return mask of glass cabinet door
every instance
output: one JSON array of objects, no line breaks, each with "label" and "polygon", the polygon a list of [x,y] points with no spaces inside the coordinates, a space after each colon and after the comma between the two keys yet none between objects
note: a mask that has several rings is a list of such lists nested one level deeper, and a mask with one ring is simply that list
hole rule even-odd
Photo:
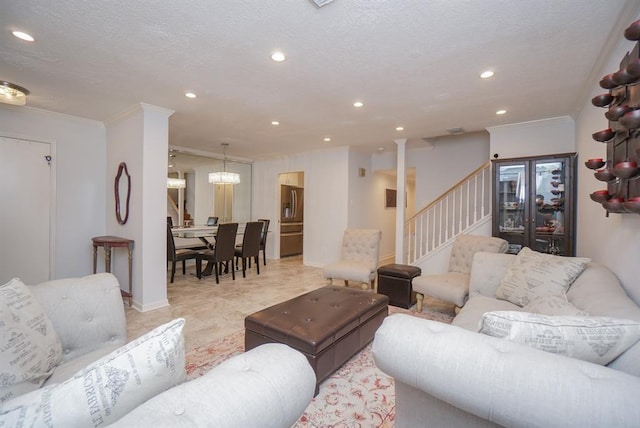
[{"label": "glass cabinet door", "polygon": [[532,181],[535,185],[533,212],[531,216],[532,228],[532,248],[537,251],[557,255],[566,255],[565,231],[566,227],[565,218],[565,186],[567,178],[566,158],[552,161],[534,161],[535,167],[534,177]]},{"label": "glass cabinet door", "polygon": [[510,244],[509,252],[517,253],[526,243],[526,222],[527,176],[527,167],[526,163],[520,162],[501,164],[497,165],[497,179],[495,214],[500,237],[507,240]]}]

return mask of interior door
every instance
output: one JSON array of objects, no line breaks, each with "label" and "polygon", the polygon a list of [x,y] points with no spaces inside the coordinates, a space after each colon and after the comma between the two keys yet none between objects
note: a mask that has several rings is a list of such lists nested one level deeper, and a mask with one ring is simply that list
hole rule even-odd
[{"label": "interior door", "polygon": [[51,171],[50,167],[51,145],[46,143],[10,138],[0,136],[0,157],[3,161],[0,170],[0,200],[2,204],[0,219],[0,231],[2,238],[2,245],[0,245],[0,285],[13,278],[19,276],[25,284],[36,284],[50,279],[50,238],[51,206]]}]

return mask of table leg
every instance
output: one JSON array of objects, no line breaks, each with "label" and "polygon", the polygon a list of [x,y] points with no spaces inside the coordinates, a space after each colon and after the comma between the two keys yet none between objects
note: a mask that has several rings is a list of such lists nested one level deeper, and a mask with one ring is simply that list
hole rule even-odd
[{"label": "table leg", "polygon": [[132,269],[133,249],[133,245],[131,242],[128,246],[128,260],[129,266],[128,264],[129,270],[129,286],[128,291],[129,305],[131,308],[132,302]]},{"label": "table leg", "polygon": [[95,274],[97,271],[97,245],[95,244],[93,244],[93,273]]},{"label": "table leg", "polygon": [[111,248],[108,244],[104,246],[105,254],[105,270],[108,274],[109,273],[111,272]]}]

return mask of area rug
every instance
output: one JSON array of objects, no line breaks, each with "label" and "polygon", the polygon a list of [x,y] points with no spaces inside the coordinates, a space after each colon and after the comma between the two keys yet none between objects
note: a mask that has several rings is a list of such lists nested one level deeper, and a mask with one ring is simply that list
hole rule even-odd
[{"label": "area rug", "polygon": [[[297,428],[344,427],[376,427],[385,428],[394,426],[395,412],[395,393],[393,379],[382,372],[375,365],[370,344],[352,358],[321,384],[319,394],[314,398],[298,421],[293,426]],[[187,353],[186,359],[187,378],[190,380],[199,377],[223,361],[244,351],[244,330],[240,330],[205,345],[198,347]],[[435,304],[427,307],[421,314],[400,308],[389,306],[389,314],[404,313],[446,323],[450,323],[454,315],[452,306]]]}]

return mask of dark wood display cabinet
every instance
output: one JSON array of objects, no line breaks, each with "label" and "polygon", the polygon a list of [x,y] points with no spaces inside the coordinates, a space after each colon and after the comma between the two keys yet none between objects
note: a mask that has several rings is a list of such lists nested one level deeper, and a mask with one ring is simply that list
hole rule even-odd
[{"label": "dark wood display cabinet", "polygon": [[524,247],[540,252],[566,256],[575,256],[575,201],[576,189],[575,170],[578,156],[573,153],[534,157],[492,160],[493,182],[493,235],[509,241],[509,253],[517,253]]}]

